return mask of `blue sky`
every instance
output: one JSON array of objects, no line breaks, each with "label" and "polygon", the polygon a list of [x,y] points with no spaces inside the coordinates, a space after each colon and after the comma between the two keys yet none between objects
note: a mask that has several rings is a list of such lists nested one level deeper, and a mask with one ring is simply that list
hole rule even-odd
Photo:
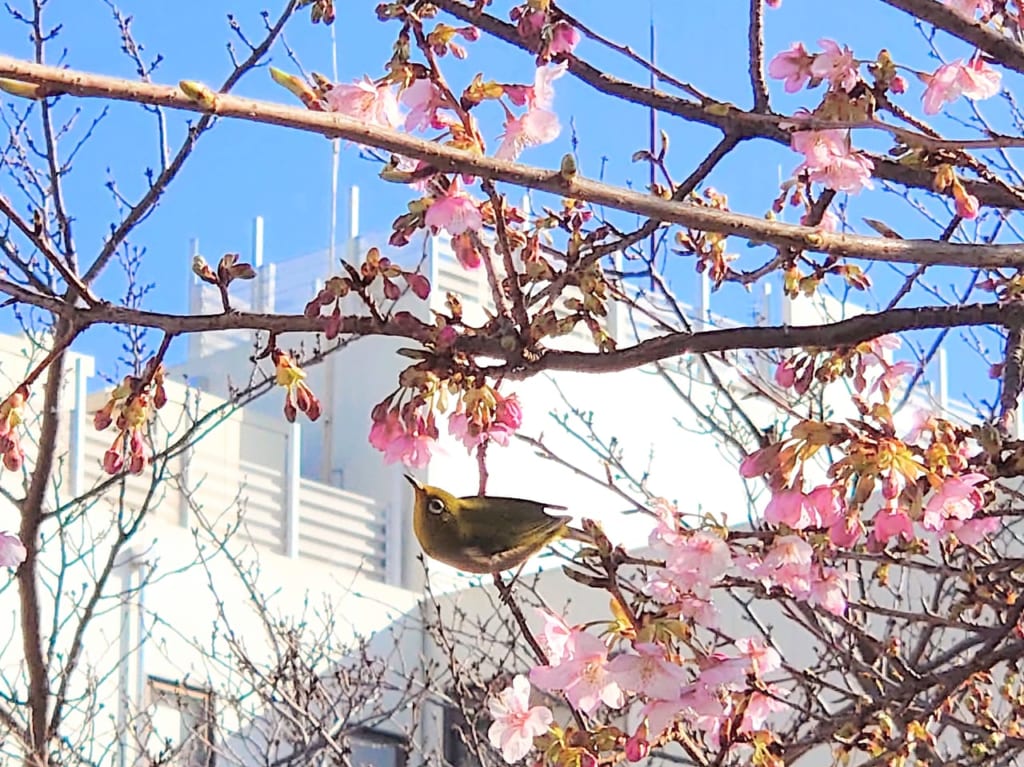
[{"label": "blue sky", "polygon": [[[155,213],[138,229],[133,243],[147,248],[143,279],[158,286],[147,298],[150,309],[184,311],[189,277],[188,241],[195,236],[210,261],[231,250],[248,254],[252,217],[266,217],[266,259],[283,260],[328,247],[330,208],[330,143],[321,137],[225,120],[204,138]],[[651,13],[657,26],[659,65],[720,99],[750,105],[746,66],[746,0],[721,0],[717,3],[641,0],[628,4],[603,0],[565,0],[564,6],[604,34],[645,53]],[[120,6],[149,55],[164,56],[154,79],[167,84],[186,78],[218,85],[230,68],[224,44],[233,39],[225,15],[232,12],[249,35],[257,37],[263,25],[258,10],[268,5],[240,0],[176,3],[124,0]],[[144,170],[158,162],[155,118],[136,106],[114,104],[78,157],[66,190],[75,215],[79,251],[94,254],[118,212],[104,183],[112,176],[124,196],[136,200],[145,189]],[[552,168],[570,147],[570,125],[575,126],[583,174],[597,177],[603,165],[605,181],[643,186],[647,168],[630,163],[631,153],[647,144],[647,110],[612,101],[567,77],[557,82],[555,107],[564,123],[563,135],[551,145],[526,151],[523,162]],[[813,50],[816,39],[829,36],[851,46],[860,58],[871,58],[884,46],[902,63],[931,71],[936,65],[909,17],[881,4],[785,0],[780,9],[766,11],[766,49],[769,56],[801,39]],[[64,61],[75,68],[132,77],[134,68],[119,49],[118,32],[105,3],[98,0],[51,5],[50,21],[64,24],[58,41],[68,50]],[[764,213],[798,159],[785,148],[764,142],[747,143],[718,167],[709,182],[728,194],[733,209],[756,215]],[[373,0],[340,1],[337,34],[341,80],[381,75],[398,25],[376,21]],[[341,187],[356,183],[362,188],[362,230],[384,232],[411,196],[405,188],[378,181],[374,164],[360,158],[354,146],[342,152]],[[531,56],[485,38],[471,46],[468,62],[449,62],[452,83],[465,84],[477,70],[502,81],[532,82],[534,66]],[[686,176],[720,137],[716,131],[661,117],[673,140],[669,163],[677,180]],[[865,214],[883,219],[908,236],[934,236],[935,229],[888,194],[880,192],[852,202],[853,223]],[[328,29],[301,19],[292,24],[285,38],[307,69],[331,72],[331,38]],[[646,83],[644,71],[585,40],[577,53],[621,76]],[[287,101],[292,97],[271,83],[265,69],[248,74],[236,92],[253,97]],[[31,53],[25,27],[0,18],[0,52],[25,56]],[[713,299],[716,308],[745,320],[749,299],[738,289],[727,288]],[[781,111],[814,105],[821,92],[784,95],[779,83],[771,83],[774,107]],[[685,299],[695,296],[696,280],[688,261],[671,269],[677,292]],[[111,334],[97,331],[83,339],[83,349],[110,358]],[[80,128],[102,109],[98,101],[66,103],[63,111],[81,107]],[[492,104],[484,114],[485,135],[495,139],[500,131],[500,112]],[[171,147],[181,141],[188,116],[169,114]],[[118,294],[124,279],[113,266],[100,287]],[[953,57],[969,54],[968,48],[940,38],[943,53]],[[912,80],[906,104],[917,111],[922,85]],[[295,70],[279,45],[272,62],[285,70]],[[743,242],[733,244],[750,267],[756,259]],[[859,145],[885,148],[877,137],[858,137]],[[892,284],[893,274],[874,270],[880,285]],[[340,232],[346,229],[344,195],[339,201]],[[0,176],[0,188],[18,199],[6,176]],[[505,15],[509,4],[497,1],[491,9]]]}]

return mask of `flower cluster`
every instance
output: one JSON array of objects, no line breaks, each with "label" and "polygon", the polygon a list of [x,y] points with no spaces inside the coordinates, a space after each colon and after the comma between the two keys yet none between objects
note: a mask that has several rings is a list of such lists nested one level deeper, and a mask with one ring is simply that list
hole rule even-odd
[{"label": "flower cluster", "polygon": [[514,7],[510,12],[510,19],[516,23],[518,32],[521,38],[537,50],[539,63],[570,54],[574,51],[580,40],[580,32],[564,19],[552,20],[547,4],[528,3]]},{"label": "flower cluster", "polygon": [[439,434],[433,411],[422,407],[423,401],[416,398],[402,406],[389,406],[390,399],[378,404],[371,413],[372,425],[369,435],[369,441],[372,446],[383,453],[385,462],[390,464],[399,461],[411,468],[425,468],[429,462]]},{"label": "flower cluster", "polygon": [[[917,368],[911,362],[893,362],[891,356],[900,344],[894,337],[882,337],[841,352],[800,354],[784,361],[776,371],[776,383],[805,393],[814,379],[825,384],[847,375],[855,386],[854,404],[861,410],[860,427],[807,421],[794,428],[790,438],[750,454],[740,467],[744,477],[767,476],[773,496],[765,509],[765,521],[795,531],[822,530],[834,548],[850,548],[864,542],[875,551],[893,542],[908,546],[930,533],[961,544],[974,545],[1000,527],[998,518],[979,516],[987,504],[988,476],[971,467],[980,454],[966,431],[941,418],[921,412],[910,430],[900,437],[888,404],[905,376]],[[804,492],[800,465],[824,446],[843,448],[844,455],[827,470],[831,481]],[[869,516],[867,502],[878,499]]]},{"label": "flower cluster", "polygon": [[533,668],[528,678],[537,688],[549,692],[561,692],[575,709],[591,718],[602,708],[619,710],[632,701],[642,702],[640,721],[633,733],[621,733],[613,726],[587,740],[572,736],[551,725],[550,711],[543,707],[529,707],[529,684],[520,676],[489,703],[493,719],[489,738],[510,764],[526,755],[536,739],[550,763],[596,764],[604,748],[619,746],[630,761],[640,761],[648,754],[651,742],[659,742],[682,720],[703,732],[710,746],[722,745],[735,734],[749,734],[763,730],[770,715],[785,709],[785,690],[767,678],[783,666],[777,650],[749,637],[735,640],[733,653],[722,648],[688,657],[681,651],[686,647],[662,633],[659,640],[611,635],[602,640],[579,626],[569,626],[561,617],[542,609],[543,628],[537,640],[547,655],[547,663]]},{"label": "flower cluster", "polygon": [[29,396],[28,386],[20,386],[0,404],[0,453],[2,457],[4,467],[12,471],[20,469],[24,462],[24,452],[21,446],[18,428],[23,420],[22,412]]},{"label": "flower cluster", "polygon": [[460,440],[470,453],[483,442],[492,441],[506,447],[510,436],[520,429],[522,422],[522,411],[517,396],[513,394],[505,396],[486,384],[478,388],[471,389],[464,394],[456,410],[449,417],[449,434]]},{"label": "flower cluster", "polygon": [[792,134],[791,143],[793,150],[804,156],[804,161],[793,171],[796,176],[806,175],[809,182],[820,183],[833,190],[854,193],[866,188],[873,188],[870,178],[874,165],[871,159],[862,153],[854,150],[851,143],[850,130],[825,130],[821,131],[799,131]]},{"label": "flower cluster", "polygon": [[114,425],[118,433],[111,445],[104,454],[102,464],[107,474],[116,474],[124,470],[134,474],[141,474],[150,458],[151,451],[147,444],[145,432],[154,412],[162,408],[168,400],[164,384],[165,370],[163,364],[154,358],[147,363],[141,376],[126,376],[111,392],[105,405],[94,414],[94,426],[97,431],[103,431]]},{"label": "flower cluster", "polygon": [[279,349],[275,347],[271,352],[271,358],[275,366],[275,383],[285,389],[284,415],[289,422],[294,422],[298,412],[303,412],[312,421],[316,421],[322,413],[321,403],[305,381],[307,374],[293,362],[290,356]]},{"label": "flower cluster", "polygon": [[509,438],[522,426],[522,410],[516,394],[503,395],[488,384],[456,375],[443,382],[437,374],[420,366],[414,366],[403,373],[403,381],[410,396],[403,404],[401,392],[391,395],[375,407],[371,415],[372,423],[369,438],[370,444],[383,453],[386,464],[400,461],[408,467],[423,468],[428,464],[439,436],[436,413],[446,411],[450,392],[458,393],[457,404],[448,417],[449,434],[459,440],[470,452],[485,442],[492,441],[504,446],[508,444]]},{"label": "flower cluster", "polygon": [[938,114],[944,105],[954,101],[961,96],[974,100],[983,100],[998,94],[1002,77],[984,61],[979,54],[965,64],[961,59],[941,66],[933,74],[920,76],[927,86],[923,96],[923,111],[927,114]]},{"label": "flower cluster", "polygon": [[488,707],[493,721],[488,733],[489,740],[494,747],[500,750],[505,761],[510,764],[521,760],[532,748],[534,738],[546,733],[553,720],[553,715],[546,706],[529,706],[530,686],[529,681],[522,675],[516,675],[511,685],[489,700]]}]

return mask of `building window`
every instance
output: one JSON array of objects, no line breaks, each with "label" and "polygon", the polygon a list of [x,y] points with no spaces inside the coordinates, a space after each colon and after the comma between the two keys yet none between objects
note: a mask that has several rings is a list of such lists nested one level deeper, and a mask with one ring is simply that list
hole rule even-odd
[{"label": "building window", "polygon": [[376,730],[361,730],[349,735],[349,746],[351,750],[350,760],[352,767],[405,767],[406,762],[407,748],[406,742],[402,737]]},{"label": "building window", "polygon": [[212,746],[214,735],[214,701],[212,691],[152,677],[148,681],[149,712],[147,746],[150,755],[164,758],[163,763],[181,767],[215,767],[215,758]]},{"label": "building window", "polygon": [[464,740],[465,736],[466,720],[462,713],[457,707],[449,705],[444,707],[443,722],[443,755],[445,763],[454,767],[471,767],[473,761]]}]

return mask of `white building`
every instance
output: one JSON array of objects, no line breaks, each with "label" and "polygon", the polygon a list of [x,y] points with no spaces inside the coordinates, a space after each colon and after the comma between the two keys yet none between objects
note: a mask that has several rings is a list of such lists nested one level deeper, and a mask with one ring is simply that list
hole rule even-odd
[{"label": "white building", "polygon": [[[353,760],[399,766],[408,747],[412,765],[451,750],[442,700],[391,710],[431,681],[443,664],[422,630],[423,569],[409,520],[409,489],[400,466],[387,466],[367,441],[371,409],[395,384],[404,359],[393,353],[403,343],[382,337],[357,341],[309,370],[309,383],[325,405],[320,422],[285,422],[280,389],[238,409],[224,399],[251,378],[253,346],[249,334],[190,337],[188,360],[171,371],[170,399],[154,432],[154,446],[161,455],[200,417],[214,412],[194,446],[159,459],[144,476],[110,483],[99,463],[114,434],[92,429],[92,415],[107,398],[93,377],[93,360],[75,355],[70,366],[60,444],[61,480],[48,499],[64,525],[50,524],[44,546],[46,588],[59,610],[43,622],[55,628],[54,663],[71,651],[82,603],[88,600],[112,543],[141,508],[149,508],[138,532],[117,556],[82,645],[82,665],[68,692],[78,696],[67,721],[82,732],[88,763],[120,766],[152,763],[164,747],[187,741],[174,764],[287,764],[289,737],[310,745],[333,732],[361,730]],[[600,478],[606,471],[587,441],[614,438],[631,473],[649,476],[649,489],[682,505],[739,523],[755,510],[735,469],[736,455],[718,443],[655,369],[648,368],[611,375],[560,373],[513,383],[525,410],[524,434],[537,435],[560,457]],[[648,532],[640,517],[623,515],[627,502],[516,442],[506,450],[491,449],[489,493],[543,499],[603,522],[611,539],[639,546]],[[297,636],[304,656],[319,655],[315,668],[329,691],[345,698],[344,680],[334,676],[363,637],[382,667],[374,696],[321,713],[323,719],[286,725],[265,706],[275,667],[282,663],[281,636]],[[263,261],[261,221],[256,222],[252,259],[259,277],[232,295],[239,308],[297,313],[335,268],[324,254],[283,262]],[[430,306],[408,299],[406,308],[424,316],[429,308],[442,309],[446,290],[459,293],[470,317],[489,302],[483,272],[465,272],[442,242],[433,241],[422,263],[433,288]],[[476,491],[476,460],[447,437],[441,453],[420,477],[462,495]],[[705,412],[721,406],[696,360],[667,361],[669,374]],[[5,338],[0,345],[0,374],[6,387],[21,381],[29,357],[24,339]],[[431,563],[434,593],[473,586],[477,581]],[[0,667],[16,690],[25,670],[15,641],[0,654]],[[0,606],[17,640],[18,602],[12,584],[0,594]],[[612,313],[608,324],[622,344],[635,337],[631,318]],[[198,283],[189,290],[191,311],[220,311]],[[495,609],[480,590],[460,596],[475,612]],[[314,338],[280,338],[280,346],[313,348]],[[15,511],[3,509],[0,529],[17,528]],[[778,416],[761,405],[759,426],[770,427]],[[372,241],[356,237],[348,253],[361,254]],[[2,484],[16,495],[19,478],[6,474]],[[713,323],[706,306],[694,313],[699,322]],[[649,325],[636,331],[641,337],[656,331]],[[586,334],[567,341],[586,344]],[[787,320],[801,322],[794,309]]]}]

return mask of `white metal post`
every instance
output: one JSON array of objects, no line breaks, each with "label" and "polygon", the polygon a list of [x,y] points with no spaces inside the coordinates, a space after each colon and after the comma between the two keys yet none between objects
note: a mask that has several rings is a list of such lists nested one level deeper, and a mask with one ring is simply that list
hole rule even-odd
[{"label": "white metal post", "polygon": [[300,466],[301,462],[301,426],[297,423],[291,423],[286,434],[286,444],[284,490],[284,511],[285,515],[284,534],[284,554],[291,558],[297,557],[299,553],[300,494],[301,480]]}]

